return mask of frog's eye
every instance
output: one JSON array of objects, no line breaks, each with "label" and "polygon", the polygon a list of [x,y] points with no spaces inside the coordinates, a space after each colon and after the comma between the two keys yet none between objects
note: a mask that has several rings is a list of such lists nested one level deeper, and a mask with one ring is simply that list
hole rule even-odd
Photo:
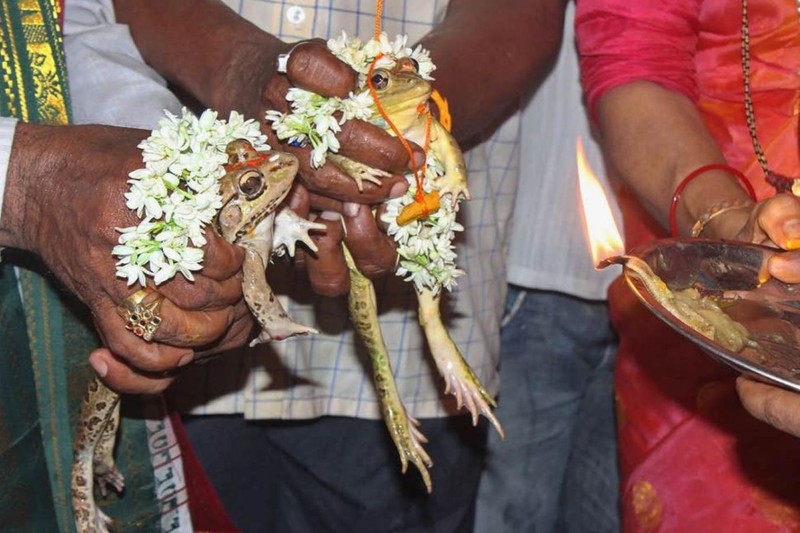
[{"label": "frog's eye", "polygon": [[419,73],[419,65],[418,61],[413,58],[408,58],[411,63],[413,66],[415,72]]},{"label": "frog's eye", "polygon": [[375,72],[370,79],[371,83],[376,90],[381,90],[386,88],[389,83],[389,79],[388,75],[383,72]]},{"label": "frog's eye", "polygon": [[248,200],[252,200],[261,194],[264,189],[264,180],[262,174],[254,169],[245,172],[240,176],[238,186],[240,193],[244,195]]}]

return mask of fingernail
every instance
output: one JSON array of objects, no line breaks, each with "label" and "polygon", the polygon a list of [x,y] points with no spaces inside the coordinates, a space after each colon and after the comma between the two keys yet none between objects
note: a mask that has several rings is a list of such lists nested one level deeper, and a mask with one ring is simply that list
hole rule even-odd
[{"label": "fingernail", "polygon": [[300,196],[296,194],[292,194],[289,196],[288,203],[288,207],[293,210],[297,210],[300,206],[302,202]]},{"label": "fingernail", "polygon": [[90,364],[97,374],[101,378],[106,376],[108,372],[108,368],[107,364],[102,357],[92,352],[89,357],[89,362]]},{"label": "fingernail", "polygon": [[800,248],[800,219],[794,218],[788,220],[783,224],[782,229],[787,239],[786,248],[792,250]]},{"label": "fingernail", "polygon": [[320,215],[320,218],[324,220],[331,221],[338,221],[341,219],[341,215],[337,212],[333,211],[322,211]]},{"label": "fingernail", "polygon": [[353,218],[357,216],[361,208],[361,204],[350,202],[345,202],[343,205],[343,214],[349,218]]},{"label": "fingernail", "polygon": [[408,184],[405,182],[396,182],[391,188],[389,192],[389,198],[397,198],[404,195],[408,188]]},{"label": "fingernail", "polygon": [[186,365],[193,361],[194,357],[194,353],[188,353],[181,357],[181,358],[178,362],[178,367],[181,367]]}]

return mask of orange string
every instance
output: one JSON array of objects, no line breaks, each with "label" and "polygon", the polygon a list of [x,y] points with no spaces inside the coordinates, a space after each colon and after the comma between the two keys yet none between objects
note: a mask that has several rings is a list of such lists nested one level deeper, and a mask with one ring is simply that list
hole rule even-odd
[{"label": "orange string", "polygon": [[[379,53],[370,65],[366,77],[369,90],[376,108],[381,116],[401,143],[408,154],[417,186],[417,190],[415,196],[415,201],[422,201],[423,192],[422,189],[423,176],[418,168],[414,159],[413,149],[398,128],[391,120],[381,103],[376,90],[372,82],[372,74],[374,67],[377,62],[384,54]],[[426,146],[423,147],[426,154],[430,127],[430,120],[428,120],[426,131]],[[423,170],[424,170],[426,163],[423,163]]]},{"label": "orange string", "polygon": [[[372,73],[377,61],[384,55],[380,52],[372,62],[369,67],[366,78],[368,87],[375,106],[381,116],[399,140],[408,154],[417,187],[414,201],[422,206],[422,218],[426,218],[430,214],[430,210],[425,200],[423,189],[423,181],[427,166],[427,154],[429,145],[432,120],[432,114],[426,105],[420,104],[418,114],[426,113],[426,129],[423,149],[425,156],[421,169],[418,169],[414,159],[413,149],[396,126],[389,117],[382,105],[372,82]],[[381,27],[383,0],[376,0],[375,33],[374,37],[377,42],[381,35]]]},{"label": "orange string", "polygon": [[375,33],[374,37],[377,42],[380,39],[381,31],[382,12],[383,4],[383,0],[377,0],[376,5],[375,28]]}]

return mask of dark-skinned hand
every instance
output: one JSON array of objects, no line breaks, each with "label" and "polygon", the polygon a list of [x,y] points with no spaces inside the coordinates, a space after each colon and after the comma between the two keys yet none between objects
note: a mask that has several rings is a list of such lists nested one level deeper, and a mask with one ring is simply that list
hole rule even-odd
[{"label": "dark-skinned hand", "polygon": [[51,127],[18,124],[12,151],[0,235],[0,243],[37,253],[61,282],[90,308],[106,348],[93,352],[89,360],[105,383],[117,392],[150,393],[162,390],[171,381],[164,373],[191,362],[197,355],[219,352],[242,345],[250,335],[255,323],[243,300],[240,273],[244,252],[209,231],[204,267],[191,283],[179,276],[155,288],[165,299],[159,313],[163,320],[152,342],[146,342],[126,329],[117,309],[123,300],[140,288],[116,277],[115,258],[110,254],[120,235],[114,228],[137,225],[140,219],[124,205],[128,173],[142,165],[138,143],[149,133],[139,130],[94,126]]},{"label": "dark-skinned hand", "polygon": [[[408,186],[404,176],[410,166],[408,153],[399,141],[378,127],[359,120],[346,121],[337,137],[341,145],[339,154],[393,174],[378,185],[366,181],[361,191],[354,180],[330,161],[318,169],[311,166],[310,148],[290,146],[277,140],[269,124],[263,124],[272,146],[296,155],[300,162],[299,177],[290,204],[300,215],[325,224],[328,231],[313,235],[319,249],[314,255],[300,248],[296,262],[306,267],[312,288],[319,294],[333,296],[345,294],[349,288],[349,278],[341,249],[342,239],[347,244],[359,269],[367,276],[373,277],[393,271],[397,259],[394,240],[380,229],[371,210],[386,200],[403,195]],[[245,108],[261,119],[269,108],[288,113],[291,109],[285,97],[290,87],[298,87],[329,97],[345,97],[357,87],[357,73],[331,54],[323,40],[314,39],[283,48],[284,53],[290,52],[285,75],[276,72],[276,58],[267,52],[257,63],[264,72],[257,78],[263,80],[264,89],[256,105],[252,91],[245,97],[240,90],[238,98],[251,103]],[[423,160],[422,150],[415,146],[417,162]]]}]

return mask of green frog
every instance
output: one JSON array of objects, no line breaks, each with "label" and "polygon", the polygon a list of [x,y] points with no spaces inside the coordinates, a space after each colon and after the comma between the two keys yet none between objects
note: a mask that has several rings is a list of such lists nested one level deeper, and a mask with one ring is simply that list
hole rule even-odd
[{"label": "green frog", "polygon": [[[273,253],[285,248],[292,256],[296,242],[302,242],[315,252],[317,247],[309,235],[310,230],[324,230],[326,226],[305,220],[281,204],[291,187],[299,166],[297,158],[290,154],[274,151],[258,152],[247,140],[235,140],[227,145],[228,162],[227,173],[219,180],[223,205],[214,220],[215,230],[228,241],[245,248],[246,254],[243,266],[243,292],[248,306],[261,327],[260,335],[252,341],[251,346],[261,342],[315,333],[314,329],[292,321],[267,283],[266,268]],[[83,402],[79,426],[74,445],[72,476],[72,500],[77,531],[81,533],[107,532],[111,521],[95,504],[93,490],[95,480],[101,494],[105,495],[110,488],[120,493],[124,487],[124,478],[114,464],[113,451],[119,420],[120,397],[95,377],[90,384]]]},{"label": "green frog", "polygon": [[[431,83],[419,75],[414,60],[401,57],[391,69],[374,69],[369,75],[384,114],[376,108],[373,119],[389,132],[424,146],[427,137],[429,151],[441,162],[444,173],[433,181],[435,203],[424,205],[414,216],[425,216],[438,205],[439,199],[448,197],[453,207],[461,198],[470,199],[463,154],[450,132],[430,116],[429,103],[432,92]],[[428,469],[432,465],[432,460],[421,445],[427,441],[418,428],[419,423],[406,412],[392,375],[388,352],[380,330],[375,293],[372,282],[359,272],[351,256],[345,246],[345,258],[352,278],[348,297],[350,314],[356,330],[369,352],[373,363],[373,375],[385,421],[400,456],[403,473],[410,462],[417,467],[429,492],[433,489]],[[436,365],[445,382],[445,392],[455,395],[459,409],[464,405],[473,417],[473,424],[477,424],[480,413],[486,416],[503,437],[503,430],[493,413],[495,402],[464,359],[442,322],[440,311],[440,295],[426,288],[417,292],[419,320]],[[333,161],[351,175],[359,185],[364,176],[378,175],[362,164],[337,155]],[[413,210],[418,204],[409,205]]]}]

